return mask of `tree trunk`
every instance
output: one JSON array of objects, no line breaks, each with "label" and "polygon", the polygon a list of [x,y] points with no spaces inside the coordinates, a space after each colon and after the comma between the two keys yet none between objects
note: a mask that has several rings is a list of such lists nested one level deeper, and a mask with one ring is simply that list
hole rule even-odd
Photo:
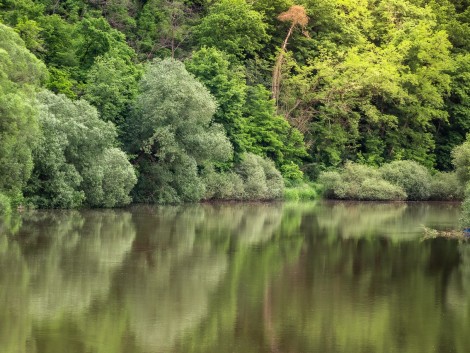
[{"label": "tree trunk", "polygon": [[275,101],[277,107],[278,103],[279,95],[281,79],[282,71],[282,64],[288,41],[294,29],[295,23],[293,22],[282,45],[273,70],[272,81],[272,97]]}]

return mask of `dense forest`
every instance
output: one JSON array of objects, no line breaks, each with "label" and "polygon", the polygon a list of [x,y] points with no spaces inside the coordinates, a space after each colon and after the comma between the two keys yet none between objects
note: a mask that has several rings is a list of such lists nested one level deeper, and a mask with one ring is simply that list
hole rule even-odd
[{"label": "dense forest", "polygon": [[155,0],[0,0],[0,212],[4,212],[21,205],[50,208],[113,207],[135,202],[176,203],[215,199],[265,200],[301,194],[315,195],[311,182],[320,181],[329,196],[346,199],[459,199],[470,176],[470,142],[465,140],[470,128],[470,12],[468,0],[297,0]]}]

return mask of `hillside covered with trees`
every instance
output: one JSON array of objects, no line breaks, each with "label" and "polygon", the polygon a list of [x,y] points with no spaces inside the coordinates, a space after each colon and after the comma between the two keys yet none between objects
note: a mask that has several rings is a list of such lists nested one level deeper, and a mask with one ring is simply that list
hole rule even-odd
[{"label": "hillside covered with trees", "polygon": [[308,182],[320,180],[331,197],[361,199],[459,199],[469,178],[470,144],[465,138],[470,129],[470,1],[464,0],[296,0],[149,0],[0,0],[0,212],[22,205],[51,208],[114,207],[134,202],[175,203],[215,199],[265,200],[283,197],[285,187],[309,189]]}]

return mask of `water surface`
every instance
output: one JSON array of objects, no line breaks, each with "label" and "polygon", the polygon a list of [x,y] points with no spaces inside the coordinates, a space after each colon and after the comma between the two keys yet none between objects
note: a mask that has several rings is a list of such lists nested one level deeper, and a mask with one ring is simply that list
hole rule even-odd
[{"label": "water surface", "polygon": [[441,239],[423,240],[422,225],[448,230],[458,225],[459,205],[440,203],[334,203],[268,204],[209,204],[174,207],[135,207],[123,210],[76,211],[37,211],[0,221],[0,353],[145,353],[304,352],[391,353],[470,352],[470,245]]}]

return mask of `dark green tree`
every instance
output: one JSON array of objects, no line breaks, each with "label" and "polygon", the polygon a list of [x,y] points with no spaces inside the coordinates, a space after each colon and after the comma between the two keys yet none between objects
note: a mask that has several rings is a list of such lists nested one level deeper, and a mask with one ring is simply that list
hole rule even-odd
[{"label": "dark green tree", "polygon": [[85,93],[84,98],[97,108],[100,113],[100,117],[104,120],[114,122],[119,129],[130,111],[130,107],[136,98],[138,82],[140,78],[140,67],[136,65],[130,60],[116,54],[112,50],[103,56],[96,58],[95,62],[88,72],[85,87]]},{"label": "dark green tree", "polygon": [[223,0],[213,4],[209,9],[209,13],[202,19],[200,24],[195,29],[195,39],[199,46],[204,46],[214,47],[223,51],[237,58],[242,59],[249,57],[253,57],[256,53],[261,51],[265,43],[269,40],[269,36],[266,32],[267,26],[263,19],[262,14],[254,10],[251,5],[244,0]]},{"label": "dark green tree", "polygon": [[276,114],[274,103],[268,91],[262,85],[248,86],[241,67],[234,65],[230,65],[227,55],[217,49],[205,47],[193,54],[192,58],[186,62],[187,68],[207,87],[217,100],[218,108],[214,117],[215,121],[222,124],[225,128],[236,152],[235,159],[239,161],[240,153],[249,152],[272,159],[282,172],[283,166],[293,164],[297,166],[301,164],[303,158],[307,156],[303,142],[303,136],[298,130],[290,126],[284,118]]}]

